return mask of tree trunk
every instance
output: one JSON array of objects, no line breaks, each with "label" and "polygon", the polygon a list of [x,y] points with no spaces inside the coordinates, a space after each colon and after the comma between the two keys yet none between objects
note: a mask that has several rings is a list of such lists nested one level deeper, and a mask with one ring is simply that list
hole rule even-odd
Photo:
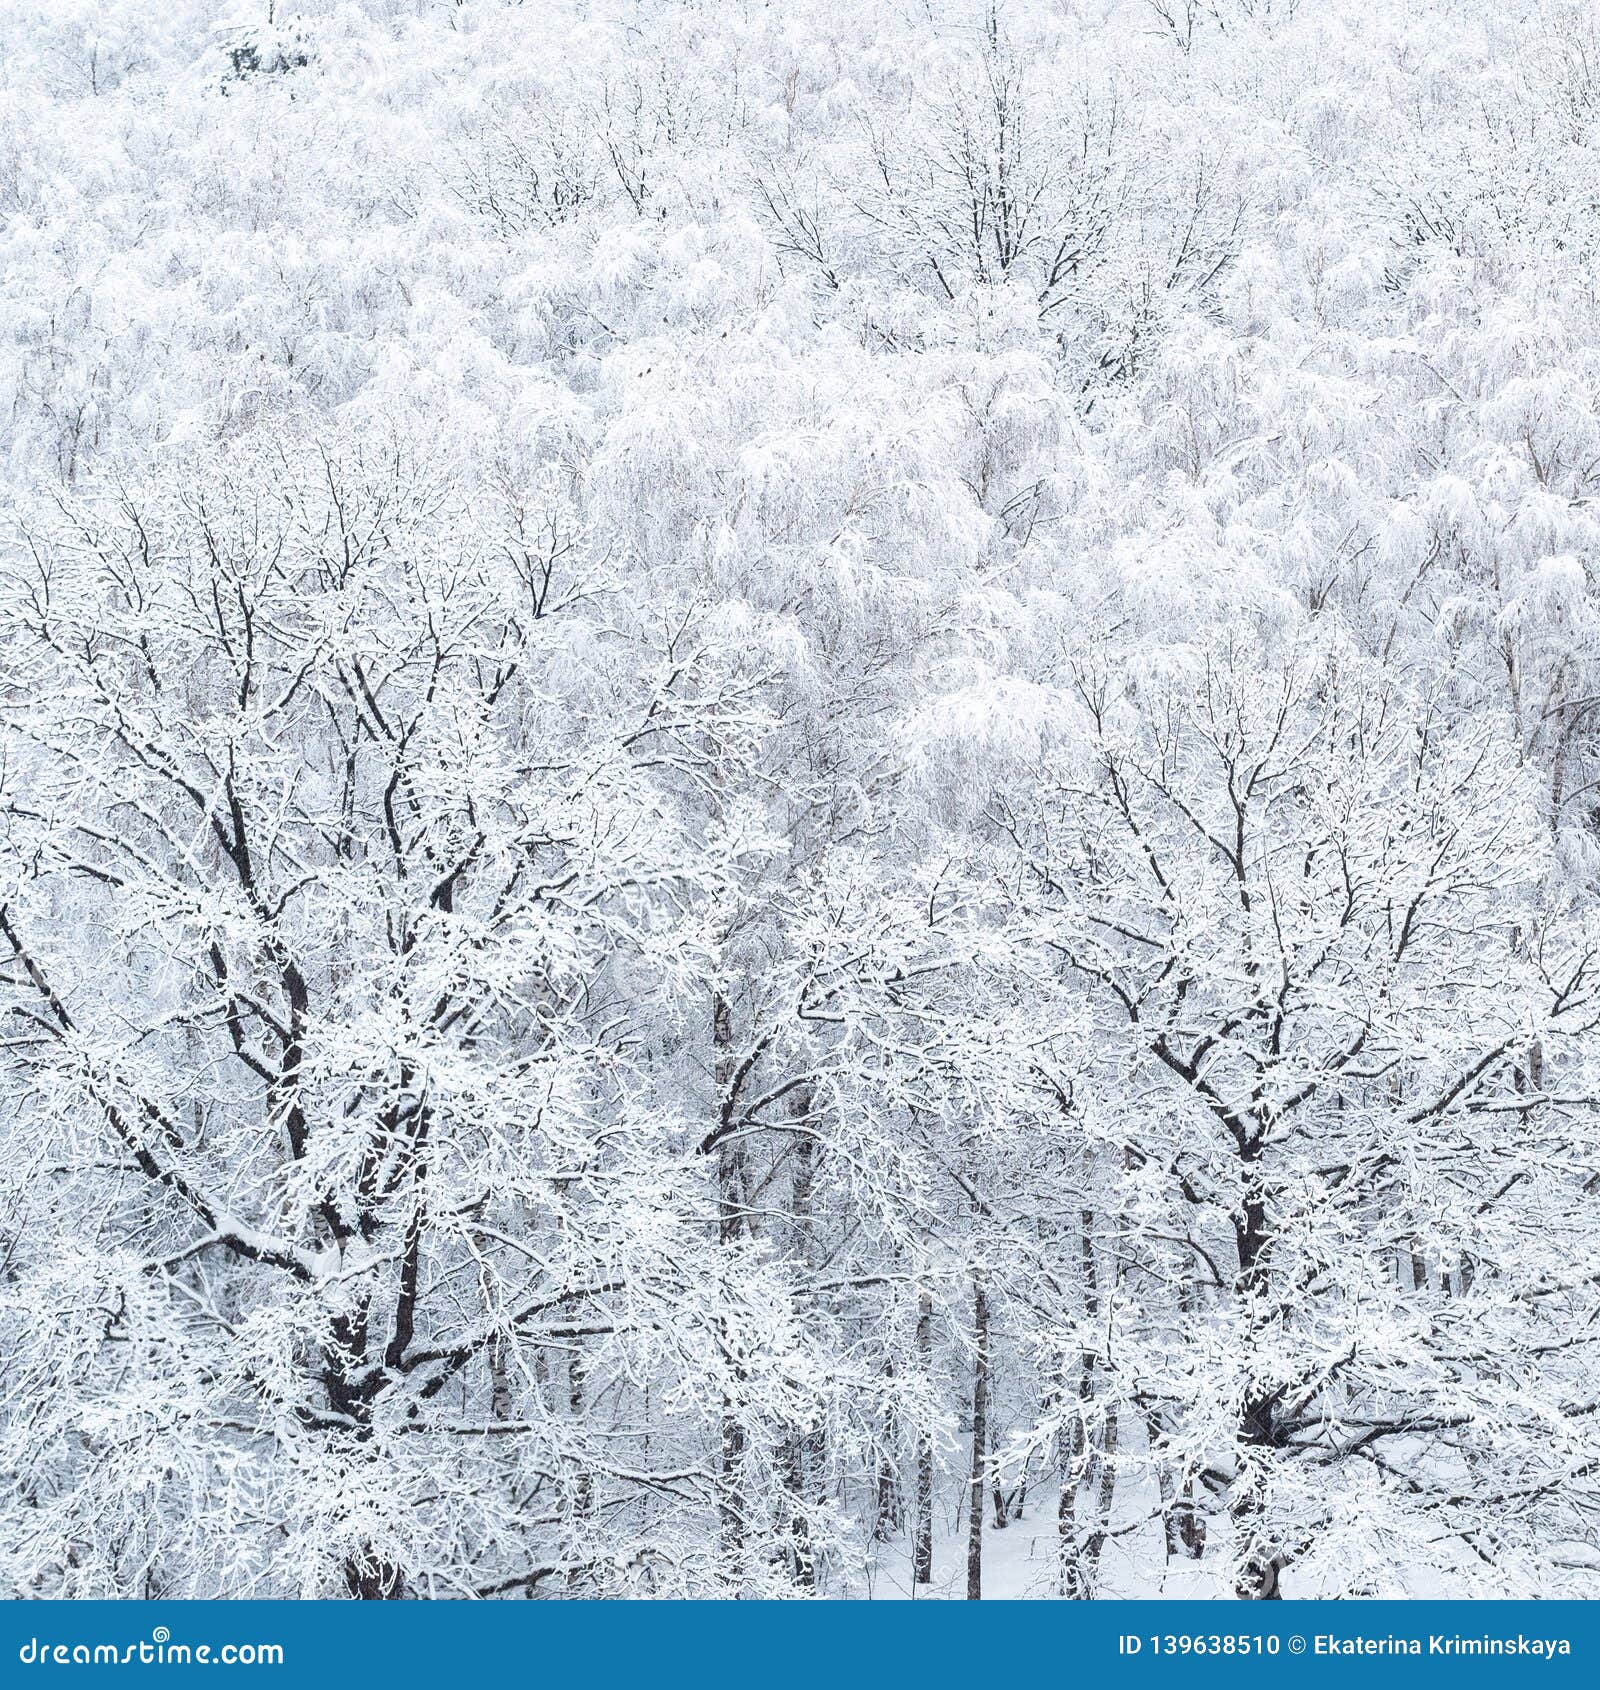
[{"label": "tree trunk", "polygon": [[[1077,1541],[1078,1491],[1087,1470],[1087,1423],[1094,1392],[1096,1356],[1092,1349],[1083,1349],[1079,1362],[1076,1417],[1058,1444],[1060,1495],[1058,1515],[1058,1549],[1062,1597],[1073,1600],[1086,1599],[1090,1594],[1084,1563]],[[1093,1211],[1084,1208],[1079,1215],[1079,1263],[1086,1319],[1093,1320],[1099,1310],[1098,1273],[1093,1241]]]},{"label": "tree trunk", "polygon": [[399,1569],[374,1555],[369,1544],[360,1554],[347,1557],[344,1568],[346,1587],[351,1597],[358,1600],[397,1600],[405,1597],[405,1585]]},{"label": "tree trunk", "polygon": [[1207,1519],[1199,1503],[1200,1489],[1198,1477],[1191,1475],[1185,1483],[1175,1509],[1178,1523],[1180,1543],[1187,1558],[1198,1561],[1204,1557],[1207,1538]]},{"label": "tree trunk", "polygon": [[1097,1585],[1099,1568],[1111,1521],[1117,1471],[1116,1456],[1119,1434],[1119,1417],[1116,1408],[1109,1408],[1104,1418],[1100,1448],[1097,1458],[1098,1484],[1096,1499],[1096,1525],[1083,1552],[1083,1581],[1086,1595],[1093,1595]]},{"label": "tree trunk", "polygon": [[[585,1418],[586,1396],[586,1378],[582,1353],[575,1349],[569,1358],[568,1395],[569,1414],[574,1427],[581,1427]],[[575,1478],[573,1493],[575,1515],[581,1520],[588,1518],[592,1512],[593,1492],[593,1475],[581,1468]]]},{"label": "tree trunk", "polygon": [[[913,1561],[914,1584],[928,1585],[932,1577],[932,1541],[934,1454],[931,1431],[919,1427],[917,1443],[916,1502]],[[916,1332],[916,1348],[918,1368],[924,1379],[931,1375],[932,1355],[932,1301],[930,1292],[923,1288],[919,1293]]]},{"label": "tree trunk", "polygon": [[1157,1478],[1164,1538],[1164,1554],[1167,1561],[1183,1553],[1178,1513],[1178,1492],[1170,1467],[1161,1453],[1163,1443],[1158,1416],[1153,1410],[1146,1409],[1144,1414],[1148,1454]]},{"label": "tree trunk", "polygon": [[972,1433],[968,1520],[967,1572],[966,1599],[975,1600],[982,1597],[982,1555],[989,1398],[989,1309],[986,1285],[982,1269],[974,1272],[974,1335],[975,1345],[972,1394]]},{"label": "tree trunk", "polygon": [[813,1589],[816,1583],[816,1571],[809,1519],[805,1503],[808,1480],[805,1436],[796,1430],[784,1440],[783,1477],[790,1499],[788,1555],[792,1574],[797,1584],[805,1589]]},{"label": "tree trunk", "polygon": [[[718,1508],[719,1548],[724,1577],[735,1595],[742,1580],[746,1525],[746,1514],[743,1495],[746,1437],[739,1405],[732,1394],[725,1391],[721,1415]],[[724,1139],[718,1151],[717,1170],[719,1241],[725,1251],[732,1251],[745,1231],[745,1153],[743,1140],[735,1136]],[[725,1109],[732,1085],[732,1018],[728,1002],[719,994],[713,1001],[714,1068],[720,1109]],[[733,1349],[735,1335],[727,1332],[728,1347]]]},{"label": "tree trunk", "polygon": [[[1169,1561],[1175,1556],[1190,1560],[1202,1559],[1206,1540],[1206,1519],[1199,1505],[1199,1482],[1197,1476],[1185,1466],[1174,1475],[1172,1463],[1166,1458],[1167,1442],[1158,1410],[1151,1406],[1145,1410],[1149,1451],[1157,1469],[1163,1515],[1166,1557]],[[1193,1324],[1201,1317],[1194,1283],[1186,1275],[1179,1287],[1178,1305],[1186,1321]]]},{"label": "tree trunk", "polygon": [[[991,1476],[991,1491],[995,1529],[1004,1529],[1010,1522],[1010,1500],[1007,1496],[998,1469]],[[998,1440],[1003,1442],[1003,1433]]]},{"label": "tree trunk", "polygon": [[513,1412],[513,1401],[508,1367],[507,1344],[504,1334],[497,1334],[488,1345],[487,1361],[491,1385],[490,1418],[498,1422],[511,1420]]},{"label": "tree trunk", "polygon": [[[784,1480],[788,1493],[790,1562],[795,1580],[804,1589],[815,1589],[817,1572],[810,1520],[808,1456],[812,1440],[802,1428],[795,1426],[785,1439]],[[809,1282],[814,1261],[813,1211],[815,1164],[815,1142],[807,1131],[796,1136],[790,1198],[791,1250],[800,1282],[799,1302],[810,1295]],[[808,1114],[810,1105],[808,1091],[802,1090],[796,1113]]]},{"label": "tree trunk", "polygon": [[1060,1594],[1065,1599],[1080,1599],[1084,1594],[1080,1572],[1077,1539],[1077,1493],[1080,1481],[1083,1448],[1084,1370],[1080,1368],[1079,1408],[1077,1417],[1058,1431],[1057,1446],[1059,1496],[1057,1529]]},{"label": "tree trunk", "polygon": [[[372,1399],[376,1377],[364,1366],[369,1353],[369,1304],[362,1298],[353,1311],[336,1316],[331,1323],[330,1339],[323,1349],[322,1363],[323,1383],[331,1409],[356,1423],[355,1437],[363,1443],[371,1438]],[[360,1600],[400,1599],[405,1593],[402,1573],[367,1543],[347,1556],[343,1565],[344,1582],[350,1597]]]},{"label": "tree trunk", "polygon": [[[1239,1471],[1234,1482],[1230,1506],[1237,1563],[1234,1578],[1236,1596],[1242,1600],[1272,1600],[1280,1597],[1279,1574],[1287,1561],[1270,1542],[1265,1516],[1267,1474],[1264,1465],[1279,1439],[1276,1423],[1277,1394],[1252,1383],[1241,1405],[1237,1432]],[[1269,1287],[1267,1255],[1271,1236],[1266,1187],[1259,1164],[1260,1142],[1253,1138],[1240,1147],[1246,1166],[1245,1201],[1235,1224],[1239,1271],[1235,1289],[1244,1308],[1251,1316],[1267,1302]],[[1254,1354],[1254,1331],[1246,1337]]]},{"label": "tree trunk", "polygon": [[[886,1412],[878,1461],[874,1529],[875,1541],[886,1542],[902,1528],[903,1510],[901,1503],[898,1452],[899,1430],[897,1418],[892,1404]],[[895,1377],[894,1361],[891,1356],[884,1363],[884,1377],[891,1385]]]}]

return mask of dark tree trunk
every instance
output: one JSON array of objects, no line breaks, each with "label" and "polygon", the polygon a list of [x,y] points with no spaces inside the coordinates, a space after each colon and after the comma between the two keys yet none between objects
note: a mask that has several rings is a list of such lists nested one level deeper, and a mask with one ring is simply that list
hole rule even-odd
[{"label": "dark tree trunk", "polygon": [[[885,1416],[877,1470],[874,1539],[884,1543],[899,1532],[903,1524],[899,1471],[899,1429],[896,1414],[891,1404]],[[884,1377],[891,1385],[896,1375],[892,1356],[884,1363]]]},{"label": "dark tree trunk", "polygon": [[[736,1592],[742,1577],[746,1530],[744,1487],[746,1435],[739,1404],[731,1393],[725,1393],[722,1407],[719,1462],[718,1520],[719,1546],[725,1579]],[[745,1231],[745,1191],[746,1159],[743,1140],[736,1136],[725,1137],[718,1150],[717,1188],[718,1192],[719,1241],[726,1251],[735,1247]],[[731,1010],[726,1000],[718,994],[713,1005],[714,1067],[720,1108],[725,1115],[730,1105],[733,1082]],[[729,1349],[736,1335],[728,1332]]]},{"label": "dark tree trunk", "polygon": [[[1277,1393],[1252,1384],[1241,1405],[1238,1426],[1239,1473],[1234,1482],[1230,1510],[1240,1560],[1235,1573],[1235,1592],[1240,1600],[1268,1600],[1280,1598],[1279,1576],[1287,1561],[1271,1542],[1265,1515],[1266,1464],[1281,1438],[1276,1421]],[[1268,1255],[1271,1237],[1266,1185],[1260,1165],[1260,1139],[1246,1138],[1240,1146],[1246,1174],[1245,1201],[1235,1224],[1238,1265],[1237,1291],[1243,1308],[1253,1311],[1265,1305],[1270,1288]]]},{"label": "dark tree trunk", "polygon": [[989,1309],[986,1282],[980,1269],[974,1275],[973,1319],[975,1340],[972,1394],[972,1434],[968,1518],[967,1574],[966,1597],[971,1601],[982,1597],[982,1562],[985,1479],[987,1464],[989,1393]]},{"label": "dark tree trunk", "polygon": [[344,1569],[346,1586],[351,1597],[358,1600],[398,1600],[405,1596],[404,1580],[398,1568],[372,1554],[369,1547],[366,1552],[347,1558]]},{"label": "dark tree trunk", "polygon": [[[323,1382],[330,1407],[356,1424],[355,1438],[363,1442],[371,1438],[372,1403],[379,1375],[366,1367],[370,1337],[369,1306],[362,1300],[352,1312],[334,1317],[322,1360]],[[400,1599],[405,1593],[402,1573],[367,1544],[346,1557],[343,1568],[344,1582],[351,1597],[360,1600]]]},{"label": "dark tree trunk", "polygon": [[[586,1377],[582,1352],[575,1349],[569,1359],[568,1392],[568,1409],[574,1427],[582,1427],[586,1406]],[[587,1519],[592,1512],[593,1496],[593,1478],[591,1473],[580,1468],[576,1476],[573,1489],[574,1511],[579,1520]]]},{"label": "dark tree trunk", "polygon": [[[783,1469],[789,1509],[789,1554],[794,1578],[802,1588],[811,1589],[816,1586],[817,1572],[810,1520],[809,1491],[810,1480],[808,1456],[819,1453],[809,1447],[815,1438],[796,1426],[785,1439]],[[813,1222],[815,1167],[815,1142],[808,1132],[801,1132],[794,1142],[790,1208],[792,1232],[791,1251],[801,1283],[798,1300],[804,1301],[809,1294],[809,1281],[815,1257]],[[802,1091],[796,1113],[808,1114],[810,1105],[808,1093]]]},{"label": "dark tree trunk", "polygon": [[1115,1408],[1107,1409],[1102,1428],[1100,1447],[1097,1458],[1098,1485],[1095,1499],[1096,1523],[1083,1552],[1083,1580],[1086,1594],[1093,1594],[1097,1584],[1100,1564],[1111,1521],[1117,1471],[1116,1456],[1119,1434],[1119,1417]]},{"label": "dark tree trunk", "polygon": [[[997,1470],[992,1476],[991,1492],[995,1529],[1004,1529],[1010,1522],[1010,1500],[1007,1496]],[[1003,1442],[1003,1433],[999,1436],[999,1441]]]},{"label": "dark tree trunk", "polygon": [[[1058,1541],[1061,1593],[1065,1599],[1085,1600],[1090,1594],[1085,1564],[1078,1543],[1078,1492],[1087,1471],[1087,1424],[1094,1393],[1096,1352],[1085,1349],[1079,1360],[1076,1416],[1058,1443],[1059,1480]],[[1098,1271],[1093,1242],[1093,1211],[1084,1208],[1079,1215],[1079,1268],[1086,1315],[1091,1321],[1099,1310]]]},{"label": "dark tree trunk", "polygon": [[805,1436],[795,1431],[785,1439],[783,1454],[783,1479],[790,1497],[789,1542],[788,1550],[792,1574],[797,1584],[806,1589],[815,1588],[816,1571],[810,1524],[805,1500],[808,1482]]},{"label": "dark tree trunk", "polygon": [[[723,1400],[720,1445],[719,1533],[723,1560],[729,1579],[737,1580],[742,1562],[745,1532],[743,1490],[746,1438],[738,1404],[730,1393]],[[723,1194],[723,1242],[737,1237],[737,1216],[740,1206],[735,1194],[742,1186],[742,1153],[725,1153],[720,1178]]]},{"label": "dark tree trunk", "polygon": [[1199,1480],[1191,1477],[1185,1485],[1176,1507],[1180,1543],[1187,1558],[1198,1561],[1204,1557],[1207,1539],[1207,1520],[1199,1502]]},{"label": "dark tree trunk", "polygon": [[1162,1455],[1163,1441],[1158,1417],[1153,1411],[1146,1409],[1144,1416],[1149,1457],[1156,1473],[1163,1526],[1165,1557],[1169,1562],[1174,1555],[1183,1554],[1178,1516],[1178,1491],[1169,1465]]},{"label": "dark tree trunk", "polygon": [[1059,1495],[1057,1525],[1060,1592],[1064,1599],[1079,1599],[1083,1593],[1078,1561],[1076,1508],[1083,1443],[1083,1424],[1081,1415],[1058,1432],[1057,1443]]}]

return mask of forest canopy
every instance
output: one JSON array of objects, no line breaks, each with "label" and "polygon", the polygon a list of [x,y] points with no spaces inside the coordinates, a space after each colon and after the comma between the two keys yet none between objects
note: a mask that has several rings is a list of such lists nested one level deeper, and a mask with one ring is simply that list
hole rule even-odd
[{"label": "forest canopy", "polygon": [[1600,21],[1577,0],[294,0],[0,0],[0,1589],[40,1597],[1600,1596]]}]

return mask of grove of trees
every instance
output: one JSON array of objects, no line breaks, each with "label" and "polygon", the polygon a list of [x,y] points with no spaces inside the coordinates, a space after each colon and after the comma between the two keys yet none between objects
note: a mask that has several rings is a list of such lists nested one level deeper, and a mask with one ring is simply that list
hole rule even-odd
[{"label": "grove of trees", "polygon": [[0,1587],[10,1596],[537,1598],[1600,1596],[1600,16],[1578,0],[784,0],[0,0]]}]

